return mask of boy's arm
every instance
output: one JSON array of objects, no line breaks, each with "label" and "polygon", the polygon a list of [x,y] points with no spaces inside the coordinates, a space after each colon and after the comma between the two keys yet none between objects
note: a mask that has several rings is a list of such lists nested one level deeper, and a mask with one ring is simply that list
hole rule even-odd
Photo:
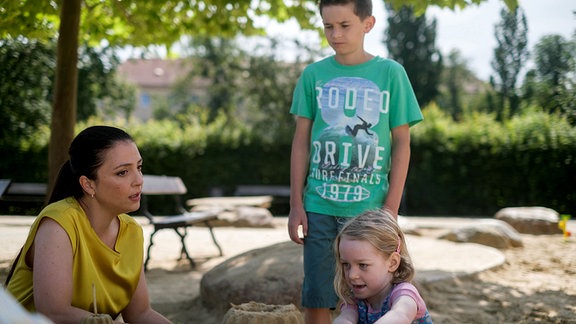
[{"label": "boy's arm", "polygon": [[389,188],[387,196],[385,200],[383,208],[388,211],[397,219],[398,212],[401,201],[408,170],[410,158],[410,132],[408,123],[394,128],[391,130],[392,138],[391,167],[389,177]]},{"label": "boy's arm", "polygon": [[310,134],[312,126],[312,120],[302,117],[297,117],[295,134],[292,142],[290,180],[290,210],[288,224],[288,230],[291,240],[299,244],[303,244],[303,240],[299,237],[298,230],[301,225],[304,238],[307,234],[307,219],[303,204],[303,192],[308,171],[309,156],[310,148]]}]

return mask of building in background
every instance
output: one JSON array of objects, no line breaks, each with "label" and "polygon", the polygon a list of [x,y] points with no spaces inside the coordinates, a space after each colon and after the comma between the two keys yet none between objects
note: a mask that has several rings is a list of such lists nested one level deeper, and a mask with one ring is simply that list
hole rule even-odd
[{"label": "building in background", "polygon": [[[121,64],[118,68],[118,73],[120,78],[136,87],[136,105],[134,113],[134,117],[146,121],[154,116],[154,109],[170,104],[174,86],[185,79],[190,77],[191,67],[191,61],[180,59],[175,60],[153,59],[129,59]],[[189,89],[190,98],[191,102],[195,102],[200,104],[207,91],[207,83],[198,80],[193,82],[194,86]],[[175,109],[173,106],[168,109]]]}]

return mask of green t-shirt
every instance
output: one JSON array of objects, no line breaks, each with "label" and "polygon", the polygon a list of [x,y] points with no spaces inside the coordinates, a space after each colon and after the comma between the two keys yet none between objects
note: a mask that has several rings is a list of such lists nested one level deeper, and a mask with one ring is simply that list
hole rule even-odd
[{"label": "green t-shirt", "polygon": [[294,92],[290,113],[313,120],[311,135],[309,170],[304,196],[305,211],[343,217],[353,217],[368,209],[380,208],[388,192],[391,151],[391,129],[406,124],[412,126],[423,119],[421,112],[409,80],[403,67],[393,60],[376,57],[365,63],[351,66],[340,65],[332,56],[305,67]]}]

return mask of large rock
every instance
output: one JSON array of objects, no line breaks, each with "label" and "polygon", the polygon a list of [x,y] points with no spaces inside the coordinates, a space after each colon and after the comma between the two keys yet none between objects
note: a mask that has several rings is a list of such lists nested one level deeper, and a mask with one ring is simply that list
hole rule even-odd
[{"label": "large rock", "polygon": [[507,223],[514,227],[518,232],[526,234],[534,234],[538,235],[545,234],[560,234],[563,232],[558,228],[559,220],[559,213],[552,209],[543,207],[510,207],[499,210],[494,217]]},{"label": "large rock", "polygon": [[301,284],[303,280],[303,259],[302,246],[289,241],[246,252],[225,261],[204,274],[200,283],[200,296],[204,305],[224,313],[233,304],[237,305],[250,302],[254,302],[272,305],[285,305],[290,304],[301,305]]},{"label": "large rock", "polygon": [[514,247],[519,247],[523,246],[522,240],[518,232],[508,224],[502,221],[494,219],[495,220],[482,220],[472,225],[468,225],[454,228],[449,232],[441,236],[440,238],[455,242],[476,243],[500,249],[504,249]]}]

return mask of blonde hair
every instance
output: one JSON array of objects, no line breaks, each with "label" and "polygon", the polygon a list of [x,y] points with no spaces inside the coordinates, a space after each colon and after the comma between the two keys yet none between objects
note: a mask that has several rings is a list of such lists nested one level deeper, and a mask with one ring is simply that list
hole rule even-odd
[{"label": "blonde hair", "polygon": [[340,261],[339,247],[342,237],[353,240],[367,241],[387,258],[394,252],[398,251],[401,257],[400,264],[394,273],[392,283],[411,282],[415,273],[413,264],[406,245],[404,234],[399,226],[397,222],[391,214],[381,209],[376,210],[369,210],[350,220],[343,226],[336,238],[334,244],[334,253],[336,261],[336,267],[334,283],[334,287],[337,294],[342,300],[348,304],[354,304],[355,302],[346,281],[343,267]]}]

